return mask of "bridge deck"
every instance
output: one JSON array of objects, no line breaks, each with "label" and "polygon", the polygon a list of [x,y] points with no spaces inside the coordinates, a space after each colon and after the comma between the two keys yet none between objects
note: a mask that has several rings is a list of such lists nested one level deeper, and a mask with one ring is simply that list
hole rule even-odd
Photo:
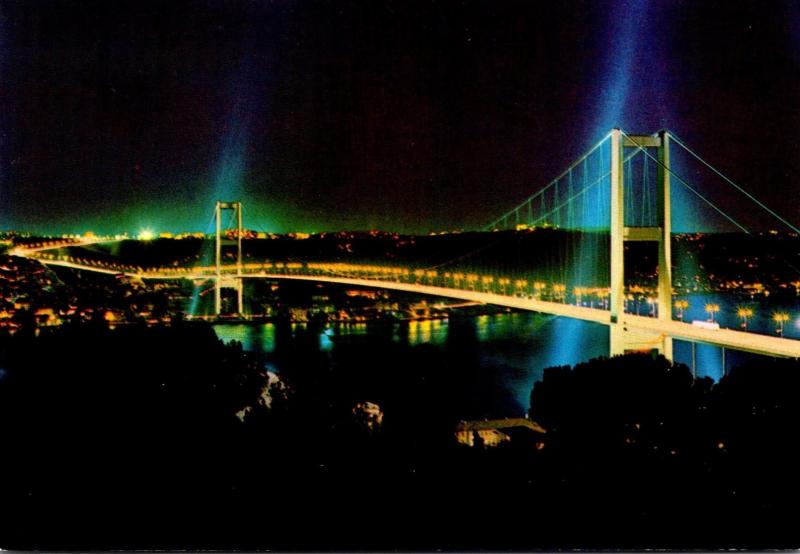
[{"label": "bridge deck", "polygon": [[[611,326],[609,311],[568,304],[482,292],[397,282],[337,277],[284,275],[262,273],[248,276],[275,279],[307,280],[383,288],[465,300],[573,318]],[[652,332],[694,342],[699,342],[732,349],[784,357],[800,358],[800,341],[727,329],[714,330],[702,328],[679,321],[664,321],[654,318],[629,314],[624,314],[621,324],[633,329]]]},{"label": "bridge deck", "polygon": [[[610,313],[604,310],[556,302],[469,290],[384,280],[336,276],[271,273],[264,271],[243,273],[242,278],[260,278],[280,280],[312,281],[379,288],[457,299],[567,317],[611,326]],[[624,314],[621,324],[631,329],[660,334],[678,339],[766,355],[800,358],[800,341],[796,340],[728,329],[707,329],[678,321],[663,321],[655,318]],[[190,272],[123,272],[127,276],[148,279],[206,279],[214,277],[213,271],[196,271]],[[110,269],[84,265],[62,260],[52,260],[40,259],[42,263],[111,274],[121,273]]]}]

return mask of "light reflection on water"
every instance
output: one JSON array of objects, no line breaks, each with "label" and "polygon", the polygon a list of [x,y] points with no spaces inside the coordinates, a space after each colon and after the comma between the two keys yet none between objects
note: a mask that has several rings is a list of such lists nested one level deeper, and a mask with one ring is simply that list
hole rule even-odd
[{"label": "light reflection on water", "polygon": [[[409,345],[414,346],[421,344],[443,345],[447,339],[449,328],[449,324],[448,320],[435,319],[429,320],[412,321],[408,322],[408,330],[407,341]],[[404,340],[404,334],[398,332],[396,328],[393,338],[396,342]]]},{"label": "light reflection on water", "polygon": [[[608,354],[609,332],[606,326],[572,319],[527,312],[400,322],[355,323],[331,325],[319,332],[319,349],[323,352],[334,352],[338,341],[346,342],[349,337],[386,337],[389,332],[394,343],[411,348],[426,345],[440,350],[453,362],[478,368],[481,374],[481,389],[475,394],[486,397],[487,413],[497,416],[520,416],[529,408],[529,396],[534,383],[542,378],[544,367],[570,365]],[[271,354],[275,349],[277,340],[275,324],[217,324],[213,326],[219,338],[227,342],[233,340],[241,342],[245,350]],[[718,380],[722,375],[722,349],[707,345],[696,345],[693,357],[691,343],[675,340],[674,345],[674,359],[691,367],[694,358],[697,376]],[[707,302],[719,302],[722,309],[719,320],[723,326],[736,328],[735,304],[726,304],[712,295],[697,295],[689,298],[690,304],[685,321],[708,318],[703,308]],[[750,324],[752,329],[766,333],[770,331],[769,306],[762,306]],[[727,350],[725,354],[725,365],[728,370],[751,359],[753,355]],[[797,337],[800,332],[792,320],[786,327],[788,336]],[[299,329],[307,329],[306,324],[291,324],[291,337],[295,336]],[[799,311],[790,309],[795,318]]]},{"label": "light reflection on water", "polygon": [[244,350],[249,351],[267,353],[272,353],[275,348],[275,326],[273,323],[257,324],[231,324],[224,323],[212,325],[218,338],[227,343],[234,340],[241,343]]},{"label": "light reflection on water", "polygon": [[[484,375],[485,389],[479,392],[495,402],[487,412],[496,415],[520,416],[528,409],[530,393],[534,382],[541,379],[543,368],[555,365],[565,365],[606,354],[608,346],[608,330],[601,325],[532,313],[510,313],[497,315],[413,321],[394,323],[365,323],[333,325],[319,332],[319,349],[324,352],[332,352],[336,347],[337,340],[345,340],[349,337],[386,335],[388,325],[394,342],[412,348],[424,345],[438,349],[459,363],[470,363],[478,367]],[[276,340],[275,324],[213,324],[218,337],[226,342],[236,340],[242,343],[244,349],[268,354],[274,352]],[[292,325],[292,334],[306,325]],[[496,405],[497,399],[503,399],[501,407]]]}]

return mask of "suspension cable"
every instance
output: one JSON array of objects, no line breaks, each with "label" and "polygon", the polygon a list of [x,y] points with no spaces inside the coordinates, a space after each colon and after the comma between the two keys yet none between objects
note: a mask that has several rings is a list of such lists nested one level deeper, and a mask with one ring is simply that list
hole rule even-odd
[{"label": "suspension cable", "polygon": [[686,145],[676,136],[670,132],[670,136],[674,139],[674,141],[691,155],[724,180],[759,206],[792,230],[796,233],[800,234],[800,229],[789,222],[767,206],[750,193],[722,173]]},{"label": "suspension cable", "polygon": [[496,227],[499,222],[506,218],[515,211],[523,207],[524,205],[543,193],[554,185],[565,176],[580,163],[592,154],[606,142],[611,137],[611,131],[597,143],[593,147],[574,162],[570,166],[554,179],[550,181],[547,185],[534,194],[530,196],[525,200],[518,204],[513,208],[505,213],[483,228],[484,231],[489,230]]},{"label": "suspension cable", "polygon": [[[595,186],[611,174],[610,170],[599,177],[590,183],[586,185],[578,192],[573,195],[564,202],[552,209],[551,211],[544,214],[532,222],[532,225],[538,224],[554,213],[560,210],[565,206],[569,205],[572,201],[586,193],[591,188]],[[623,163],[630,161],[634,157],[640,153],[637,151],[623,160]]]}]

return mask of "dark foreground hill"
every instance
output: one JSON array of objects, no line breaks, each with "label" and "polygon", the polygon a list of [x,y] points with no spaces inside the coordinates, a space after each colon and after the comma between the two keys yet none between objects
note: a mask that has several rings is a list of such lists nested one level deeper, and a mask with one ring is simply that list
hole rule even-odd
[{"label": "dark foreground hill", "polygon": [[[796,499],[800,490],[797,467],[798,362],[767,362],[734,371],[719,383],[692,379],[687,369],[649,356],[629,356],[548,370],[533,391],[532,417],[548,430],[545,449],[514,441],[494,449],[459,447],[452,438],[460,414],[447,395],[459,368],[424,348],[407,355],[393,349],[390,340],[354,345],[333,359],[313,348],[315,333],[299,333],[279,355],[286,361],[280,385],[269,382],[258,357],[221,344],[207,326],[180,325],[165,329],[132,327],[110,331],[99,325],[65,328],[37,338],[21,336],[0,339],[0,436],[3,443],[0,536],[4,548],[84,549],[177,548],[429,550],[688,547],[798,547]],[[385,415],[381,427],[369,430],[353,413],[354,401],[378,397]],[[250,405],[243,420],[235,414]],[[257,399],[267,392],[270,406]]]}]

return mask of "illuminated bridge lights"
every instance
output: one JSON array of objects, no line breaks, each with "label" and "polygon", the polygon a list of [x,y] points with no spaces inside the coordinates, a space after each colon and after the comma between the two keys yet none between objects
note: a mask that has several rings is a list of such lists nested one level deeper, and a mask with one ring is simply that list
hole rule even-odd
[{"label": "illuminated bridge lights", "polygon": [[[569,291],[565,283],[550,283],[495,275],[455,272],[440,272],[430,269],[334,262],[284,262],[266,261],[241,264],[242,277],[253,277],[272,274],[280,275],[332,277],[383,281],[487,293],[510,297],[528,298],[539,301],[549,301],[567,304],[568,292],[575,301],[575,306],[608,311],[610,289],[605,287],[572,286]],[[144,268],[127,264],[117,264],[66,255],[57,255],[41,251],[26,251],[24,255],[59,265],[93,271],[126,274],[132,277],[159,279],[169,278],[186,279],[213,279],[216,274],[216,266],[173,266]],[[657,315],[657,302],[652,291],[640,286],[630,286],[626,292],[624,299],[626,313],[645,303],[650,307],[648,315],[654,319]],[[785,325],[790,319],[790,314],[783,312],[777,312],[772,315],[778,337],[784,336]],[[748,323],[754,312],[749,306],[739,306],[735,312],[740,321],[742,330],[747,331]],[[678,320],[682,321],[690,303],[684,299],[678,299],[673,303]],[[710,303],[704,306],[711,322],[715,320],[720,310],[719,304]],[[235,276],[238,270],[236,265],[221,266],[221,274]]]},{"label": "illuminated bridge lights", "polygon": [[715,321],[715,314],[720,311],[720,306],[715,303],[709,303],[705,305],[705,310],[709,315],[709,321],[714,324]]},{"label": "illuminated bridge lights", "polygon": [[499,278],[498,280],[498,284],[501,288],[502,294],[506,295],[508,294],[508,290],[507,288],[511,281],[507,278]]},{"label": "illuminated bridge lights", "polygon": [[673,305],[677,309],[678,313],[677,315],[679,320],[682,321],[684,317],[684,312],[689,306],[689,302],[686,300],[676,300]]},{"label": "illuminated bridge lights", "polygon": [[774,312],[772,319],[777,323],[776,334],[779,336],[783,336],[784,330],[784,325],[789,319],[788,313],[782,312]]},{"label": "illuminated bridge lights", "polygon": [[751,308],[747,307],[739,307],[737,310],[737,315],[740,319],[740,325],[743,330],[747,330],[748,318],[752,317],[754,312]]}]

